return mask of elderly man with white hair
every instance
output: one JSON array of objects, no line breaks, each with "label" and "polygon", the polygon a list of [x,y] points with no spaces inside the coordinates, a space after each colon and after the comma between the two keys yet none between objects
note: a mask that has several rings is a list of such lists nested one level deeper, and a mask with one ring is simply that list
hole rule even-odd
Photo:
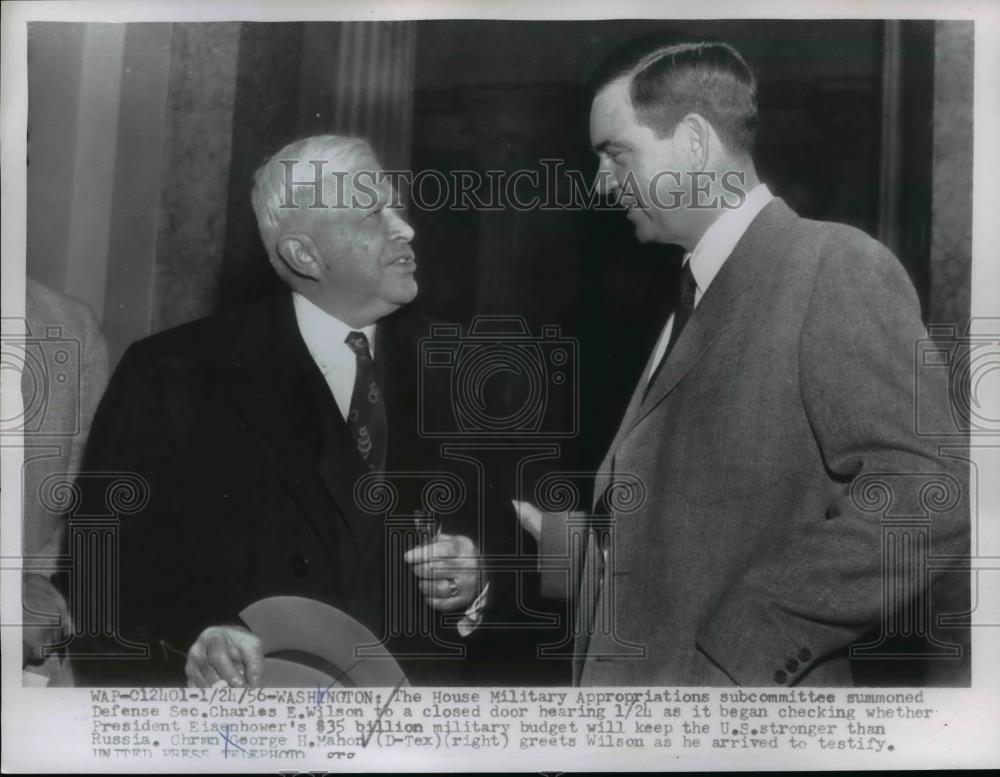
[{"label": "elderly man with white hair", "polygon": [[[274,595],[300,595],[332,605],[360,620],[396,654],[428,656],[427,644],[451,641],[450,655],[475,628],[485,596],[476,530],[479,516],[459,512],[402,557],[388,552],[386,523],[358,500],[361,486],[408,471],[416,479],[442,465],[417,433],[418,340],[428,329],[402,308],[417,296],[416,261],[411,245],[414,234],[367,141],[328,135],[295,141],[271,157],[254,175],[253,204],[269,261],[289,291],[250,307],[181,326],[135,343],[121,361],[95,419],[86,465],[90,472],[138,472],[149,486],[149,500],[138,513],[122,517],[119,535],[120,582],[119,639],[151,645],[149,660],[80,661],[81,684],[258,686],[262,680],[263,654],[260,640],[239,622],[239,613],[250,603]],[[425,622],[435,623],[433,611],[453,614],[457,629],[424,633],[395,629],[401,607],[415,621],[422,607]],[[414,662],[410,679],[446,683],[455,678],[426,669],[435,662]],[[420,499],[403,488],[397,494],[396,514],[418,513]]]}]

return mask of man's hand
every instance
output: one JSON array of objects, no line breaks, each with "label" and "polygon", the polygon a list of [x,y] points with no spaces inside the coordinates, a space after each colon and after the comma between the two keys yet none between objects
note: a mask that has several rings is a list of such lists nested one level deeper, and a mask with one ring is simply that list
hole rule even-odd
[{"label": "man's hand", "polygon": [[511,500],[521,525],[539,544],[541,540],[543,514],[534,505],[529,502],[523,502],[515,500]]},{"label": "man's hand", "polygon": [[419,586],[431,609],[443,611],[465,610],[475,599],[483,586],[481,563],[478,549],[472,539],[466,536],[441,534],[431,543],[413,548],[404,555],[404,561],[412,565],[412,571],[420,580]]},{"label": "man's hand", "polygon": [[204,630],[189,650],[185,669],[190,687],[211,687],[223,683],[231,687],[260,687],[263,667],[263,651],[260,639],[245,628],[234,626],[214,626]]},{"label": "man's hand", "polygon": [[44,646],[58,643],[64,634],[69,631],[70,616],[64,599],[45,576],[35,573],[23,573],[22,580],[23,622],[22,639],[24,648],[23,663],[39,663],[45,660]]}]

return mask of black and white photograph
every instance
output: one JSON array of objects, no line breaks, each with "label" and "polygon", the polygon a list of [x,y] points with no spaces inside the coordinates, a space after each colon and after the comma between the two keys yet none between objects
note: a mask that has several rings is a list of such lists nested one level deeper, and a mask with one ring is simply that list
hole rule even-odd
[{"label": "black and white photograph", "polygon": [[3,9],[2,601],[4,771],[270,772],[981,768],[998,765],[1000,616],[1000,276],[999,9],[993,3],[813,3],[470,3],[8,2]]}]

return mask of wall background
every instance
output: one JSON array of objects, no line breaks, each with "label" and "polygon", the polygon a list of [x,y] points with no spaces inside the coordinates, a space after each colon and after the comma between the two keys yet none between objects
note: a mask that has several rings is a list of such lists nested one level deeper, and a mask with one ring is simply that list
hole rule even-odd
[{"label": "wall background", "polygon": [[[249,176],[263,158],[294,137],[315,132],[360,132],[372,137],[389,167],[515,168],[548,156],[591,171],[581,84],[592,67],[617,43],[667,23],[646,21],[518,22],[469,20],[359,23],[33,23],[29,30],[28,274],[86,302],[102,322],[114,359],[136,338],[258,296],[273,287],[249,208]],[[891,244],[909,270],[932,321],[962,323],[968,318],[971,211],[972,22],[779,21],[684,21],[678,28],[728,39],[748,55],[761,82],[760,166],[775,190],[804,215],[853,223]],[[647,329],[659,329],[661,288],[669,282],[670,262],[632,242],[622,219],[591,214],[438,213],[415,212],[423,292],[418,304],[434,316],[464,318],[483,312],[516,313],[562,323],[584,337],[590,324],[615,339],[621,327],[639,334],[635,352],[645,354]]]}]

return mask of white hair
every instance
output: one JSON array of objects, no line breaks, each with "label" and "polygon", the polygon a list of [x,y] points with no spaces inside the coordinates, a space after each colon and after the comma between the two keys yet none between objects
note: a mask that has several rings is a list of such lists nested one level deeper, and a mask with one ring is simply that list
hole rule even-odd
[{"label": "white hair", "polygon": [[[334,174],[346,172],[366,157],[377,165],[371,145],[364,138],[332,135],[319,135],[293,141],[266,160],[256,171],[253,178],[252,203],[262,241],[273,264],[279,261],[278,245],[290,215],[312,205],[317,192],[310,186],[287,186],[288,171],[291,170],[291,180],[297,182],[314,181],[316,172],[314,161],[323,161],[322,174],[322,201],[328,206],[336,202],[336,198],[331,199],[329,195],[337,189],[333,185]],[[287,202],[290,189],[291,202]]]}]

